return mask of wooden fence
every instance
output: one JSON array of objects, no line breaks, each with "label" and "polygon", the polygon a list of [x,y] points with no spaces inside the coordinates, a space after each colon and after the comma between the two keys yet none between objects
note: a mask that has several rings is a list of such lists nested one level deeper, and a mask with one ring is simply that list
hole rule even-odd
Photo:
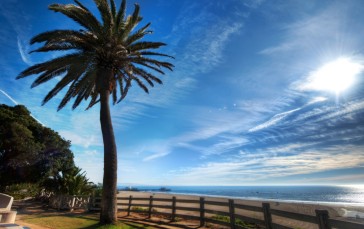
[{"label": "wooden fence", "polygon": [[[147,198],[128,196],[130,197],[118,197],[118,211],[126,211],[129,216],[131,212],[142,212],[147,214],[149,218],[154,214],[164,215],[169,216],[172,222],[179,218],[185,218],[199,221],[201,227],[207,223],[211,223],[239,229],[245,229],[246,227],[236,224],[240,221],[260,225],[268,229],[292,229],[298,227],[289,227],[272,222],[272,216],[314,224],[320,229],[342,228],[343,229],[363,229],[364,225],[359,223],[330,219],[329,214],[327,210],[315,210],[316,216],[308,215],[274,209],[271,209],[269,203],[262,203],[262,207],[246,205],[235,203],[233,199],[229,199],[227,202],[207,200],[203,197],[197,199],[177,199],[176,197],[168,198],[157,198],[153,196]],[[92,198],[90,202],[90,209],[95,210],[100,210],[100,198]],[[263,217],[254,217],[242,214],[241,211],[248,211],[262,214]],[[221,216],[228,220],[222,221],[210,216]],[[189,207],[192,204],[199,207]],[[215,210],[220,208],[228,210]],[[153,210],[158,208],[158,213]]]}]

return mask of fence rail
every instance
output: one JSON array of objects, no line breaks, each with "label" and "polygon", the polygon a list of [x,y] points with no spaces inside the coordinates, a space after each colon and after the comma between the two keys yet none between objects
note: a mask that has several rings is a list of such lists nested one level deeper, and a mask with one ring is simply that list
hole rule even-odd
[{"label": "fence rail", "polygon": [[[152,209],[164,209],[156,214],[169,216],[173,222],[177,217],[193,219],[200,221],[200,226],[210,223],[216,224],[233,228],[246,228],[236,223],[239,221],[256,224],[264,227],[267,229],[292,229],[297,227],[290,227],[273,222],[272,216],[281,217],[312,224],[316,224],[319,229],[343,228],[344,229],[364,229],[364,224],[337,220],[335,219],[330,219],[329,214],[327,210],[315,210],[316,216],[284,211],[275,209],[271,209],[269,203],[262,203],[262,207],[239,204],[234,203],[234,199],[230,199],[226,202],[206,200],[203,196],[198,199],[178,199],[174,196],[171,198],[156,198],[152,196],[145,198],[129,196],[130,197],[118,197],[118,211],[126,211],[129,216],[131,212],[139,212],[147,213],[149,218],[156,212]],[[100,209],[101,200],[98,198],[92,198],[90,209],[96,210]],[[242,210],[258,213],[262,215],[261,219],[238,213]],[[226,218],[225,222],[211,217],[211,215],[218,215]],[[228,211],[218,210],[212,210],[215,206],[226,208]],[[198,207],[191,207],[188,204],[193,204]],[[182,210],[184,214],[176,212]],[[186,204],[188,205],[181,205],[179,204]],[[190,215],[185,213],[193,214]]]}]

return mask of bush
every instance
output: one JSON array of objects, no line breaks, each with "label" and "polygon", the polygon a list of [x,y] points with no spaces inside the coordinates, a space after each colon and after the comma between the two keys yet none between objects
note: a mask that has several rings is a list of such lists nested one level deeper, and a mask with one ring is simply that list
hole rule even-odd
[{"label": "bush", "polygon": [[101,183],[97,183],[99,184],[93,186],[92,188],[93,196],[96,197],[101,197],[102,195],[102,191],[103,187]]},{"label": "bush", "polygon": [[131,210],[133,211],[144,212],[148,212],[149,210],[150,209],[146,208],[135,206],[134,208],[133,206]]},{"label": "bush", "polygon": [[[240,227],[246,228],[250,228],[248,229],[252,228],[250,229],[258,228],[257,225],[245,222],[239,219],[236,219],[235,221],[235,225],[242,226]],[[219,221],[230,223],[230,217],[226,216],[219,215],[215,215],[211,217],[213,219]]]},{"label": "bush", "polygon": [[17,200],[27,198],[25,197],[29,197],[33,198],[36,197],[39,193],[40,192],[40,188],[38,184],[28,183],[23,183],[19,184],[14,184],[6,187],[4,193],[13,197]]},{"label": "bush", "polygon": [[82,169],[76,167],[65,171],[58,172],[55,176],[49,178],[42,183],[42,185],[47,191],[52,192],[56,194],[67,195],[88,195],[92,194],[93,189],[95,185],[87,179],[85,172],[82,172]]}]

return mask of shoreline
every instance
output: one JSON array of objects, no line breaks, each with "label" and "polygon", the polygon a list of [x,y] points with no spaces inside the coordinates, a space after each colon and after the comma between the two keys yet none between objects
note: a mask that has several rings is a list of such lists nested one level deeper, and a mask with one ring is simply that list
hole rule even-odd
[{"label": "shoreline", "polygon": [[324,201],[320,201],[300,200],[278,199],[271,198],[271,199],[266,198],[252,197],[229,196],[219,195],[214,195],[195,193],[187,193],[168,191],[161,191],[155,190],[157,191],[149,190],[118,190],[118,192],[125,192],[142,193],[161,194],[181,196],[192,196],[190,197],[196,196],[201,197],[222,198],[226,199],[247,200],[263,202],[280,202],[285,203],[302,204],[325,205],[335,206],[340,207],[363,207],[364,209],[364,202],[344,202]]},{"label": "shoreline", "polygon": [[[155,193],[179,195],[200,196],[207,196],[211,197],[262,201],[272,201],[294,203],[301,203],[327,205],[350,206],[356,207],[359,206],[364,206],[364,186],[352,187],[333,185],[304,185],[288,186],[288,192],[285,185],[273,186],[202,186],[166,186],[144,185],[128,186],[135,189],[129,189],[128,187],[122,186],[118,186],[118,190],[123,191],[131,191]],[[168,191],[165,190],[161,191],[159,190],[163,188],[168,189]]]},{"label": "shoreline", "polygon": [[[130,195],[137,198],[148,198],[152,196],[156,198],[163,198],[170,199],[174,196],[178,199],[190,199],[199,200],[200,197],[205,197],[205,200],[223,202],[228,202],[228,199],[233,199],[236,204],[246,205],[258,207],[261,207],[263,202],[265,203],[269,203],[271,209],[308,215],[315,216],[316,214],[315,210],[319,209],[322,210],[327,210],[331,219],[335,219],[343,221],[347,221],[364,224],[364,204],[357,204],[357,205],[316,202],[300,202],[276,200],[250,199],[245,198],[217,196],[184,194],[169,192],[158,192],[136,191],[120,191],[117,197],[129,197]],[[274,216],[272,220],[282,225],[305,228],[317,228],[317,225],[304,222],[300,222],[286,218]],[[262,219],[262,215],[253,212],[245,211],[241,214],[248,216]],[[210,210],[221,211],[227,211],[226,207],[210,206]],[[180,204],[181,207],[193,207],[192,204]],[[128,204],[124,201],[124,207]],[[198,207],[197,203],[194,207]],[[161,213],[165,210],[161,209]]]},{"label": "shoreline", "polygon": [[218,198],[232,199],[247,200],[266,202],[279,202],[290,203],[294,203],[301,204],[299,203],[308,204],[326,205],[345,206],[359,207],[363,206],[364,208],[364,202],[362,203],[347,202],[319,201],[314,201],[296,200],[272,199],[248,197],[231,196],[217,195],[213,195],[194,193],[181,193],[173,192],[143,191],[134,191],[137,192],[144,192],[148,193],[165,194],[173,195],[194,196],[200,196]]}]

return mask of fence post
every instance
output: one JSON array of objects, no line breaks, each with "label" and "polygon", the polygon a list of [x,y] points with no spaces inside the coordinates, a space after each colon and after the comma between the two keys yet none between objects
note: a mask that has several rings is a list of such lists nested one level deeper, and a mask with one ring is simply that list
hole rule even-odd
[{"label": "fence post", "polygon": [[205,209],[204,207],[205,203],[205,199],[204,197],[200,197],[200,227],[203,227],[205,224]]},{"label": "fence post", "polygon": [[331,226],[329,224],[329,220],[328,222],[329,216],[328,211],[326,210],[315,210],[318,223],[319,229],[331,229]]},{"label": "fence post", "polygon": [[176,198],[177,197],[173,196],[172,201],[172,213],[171,220],[172,222],[175,221],[176,209]]},{"label": "fence post", "polygon": [[70,210],[72,213],[74,209],[76,196],[74,194],[72,197],[71,207],[70,205]]},{"label": "fence post", "polygon": [[266,227],[266,229],[270,229],[274,228],[272,226],[272,218],[270,210],[270,204],[268,203],[262,203],[263,211],[264,215],[264,219]]},{"label": "fence post", "polygon": [[235,229],[235,215],[234,200],[230,199],[229,200],[229,208],[230,224],[232,226],[229,226],[233,229]]},{"label": "fence post", "polygon": [[151,218],[153,203],[153,196],[150,196],[149,203],[148,218]]},{"label": "fence post", "polygon": [[131,207],[132,201],[132,195],[129,196],[128,210],[128,214],[126,215],[130,216]]}]

